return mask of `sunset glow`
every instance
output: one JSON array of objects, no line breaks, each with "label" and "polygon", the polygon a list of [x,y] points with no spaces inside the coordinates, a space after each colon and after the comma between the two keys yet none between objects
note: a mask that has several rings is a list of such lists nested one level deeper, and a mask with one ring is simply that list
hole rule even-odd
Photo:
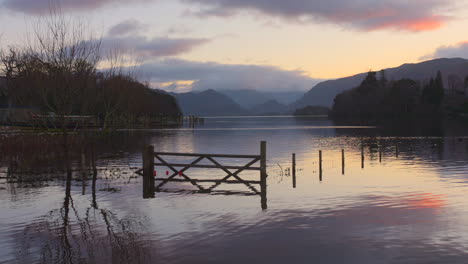
[{"label": "sunset glow", "polygon": [[[320,5],[313,1],[276,1],[270,4],[264,1],[240,1],[211,0],[161,1],[145,0],[128,2],[117,0],[97,0],[81,2],[58,0],[65,15],[85,21],[98,36],[102,36],[103,46],[118,48],[138,64],[143,65],[142,70],[145,81],[169,87],[187,88],[185,81],[195,82],[207,76],[216,76],[220,67],[236,79],[245,78],[247,72],[258,76],[259,72],[237,69],[251,66],[263,68],[261,80],[281,71],[288,76],[288,86],[278,87],[306,91],[322,79],[333,79],[352,75],[373,69],[378,70],[442,56],[468,57],[464,45],[458,44],[466,40],[460,33],[468,27],[468,23],[463,14],[467,12],[466,1],[438,0],[425,2],[396,0],[376,1],[333,0]],[[0,0],[0,23],[13,26],[1,29],[0,47],[25,43],[26,33],[34,27],[34,22],[47,14],[49,0],[27,1]],[[162,67],[168,61],[178,60],[180,67],[169,72],[156,72],[150,69]],[[251,79],[253,89],[262,89],[263,82]],[[445,47],[451,47],[450,52],[436,52]],[[179,76],[192,75],[183,79]]]}]

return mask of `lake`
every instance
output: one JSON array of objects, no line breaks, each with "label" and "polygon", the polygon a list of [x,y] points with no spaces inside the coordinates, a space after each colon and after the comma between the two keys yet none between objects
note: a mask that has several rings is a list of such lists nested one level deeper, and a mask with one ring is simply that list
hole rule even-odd
[{"label": "lake", "polygon": [[[96,140],[98,177],[93,181],[78,170],[89,161],[73,160],[74,173],[72,182],[52,175],[57,157],[47,158],[40,145],[22,152],[26,158],[0,153],[0,263],[319,263],[466,263],[468,258],[468,199],[468,126],[464,120],[435,120],[417,122],[376,124],[344,121],[335,122],[322,117],[218,117],[206,118],[205,123],[195,127],[149,130],[123,130]],[[168,183],[166,192],[157,192],[154,199],[142,199],[142,178],[132,172],[142,167],[142,148],[151,143],[159,152],[176,152],[259,155],[261,141],[267,141],[268,209],[262,211],[259,195],[246,195],[251,190],[243,185],[220,185],[216,194],[193,193],[194,186],[186,183]],[[196,168],[186,172],[190,177],[219,179],[227,175],[222,170]],[[296,153],[297,187],[292,188],[292,153]],[[258,170],[239,173],[243,179],[259,180]],[[245,165],[246,161],[219,159],[222,164]],[[168,168],[156,167],[157,177],[165,177]],[[25,174],[12,170],[12,159],[19,168],[28,168]],[[323,151],[322,174],[319,170],[319,150]],[[174,162],[191,162],[194,158],[176,158]],[[342,148],[345,154],[345,168],[342,167]]]}]

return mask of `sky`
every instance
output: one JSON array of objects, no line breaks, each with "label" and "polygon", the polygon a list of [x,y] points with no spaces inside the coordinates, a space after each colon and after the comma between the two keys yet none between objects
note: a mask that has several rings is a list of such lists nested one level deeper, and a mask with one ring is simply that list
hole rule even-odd
[{"label": "sky", "polygon": [[442,57],[459,57],[468,58],[468,0],[242,0],[0,0],[0,47],[21,46],[30,36],[35,23],[48,14],[51,2],[59,6],[63,13],[72,18],[86,21],[94,35],[102,38],[102,49],[117,49],[133,59],[140,78],[159,88],[172,91],[181,91],[211,89],[250,89],[278,91],[305,91],[324,79],[335,79],[373,70],[377,70]]}]

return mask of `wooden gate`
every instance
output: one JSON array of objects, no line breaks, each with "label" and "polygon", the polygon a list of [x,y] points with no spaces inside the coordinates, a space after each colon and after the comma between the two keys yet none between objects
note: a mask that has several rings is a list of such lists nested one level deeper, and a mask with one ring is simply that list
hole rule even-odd
[{"label": "wooden gate", "polygon": [[[143,176],[143,198],[153,198],[155,192],[159,192],[163,191],[162,187],[170,182],[184,182],[189,183],[196,187],[199,193],[210,193],[222,184],[244,184],[251,190],[253,194],[261,196],[261,205],[262,209],[267,209],[267,185],[266,180],[267,176],[266,169],[266,142],[262,141],[260,145],[260,155],[241,155],[219,154],[172,153],[166,152],[155,152],[152,145],[147,146],[143,153],[143,169],[139,171]],[[189,176],[187,171],[191,168],[217,169],[223,171],[226,175],[220,179],[194,179]],[[259,171],[259,181],[243,180],[238,174],[247,170]],[[241,159],[246,160],[246,164],[239,166],[227,165],[223,165],[215,159],[217,158],[230,159]],[[155,166],[163,166],[168,168],[173,172],[166,178],[155,178]],[[166,161],[164,157],[191,157],[195,159],[192,162],[187,164],[171,163]],[[214,183],[209,187],[203,187],[198,183]],[[200,164],[204,159],[210,161],[211,165]],[[260,186],[260,192],[255,186]],[[178,176],[182,178],[175,178]]]}]

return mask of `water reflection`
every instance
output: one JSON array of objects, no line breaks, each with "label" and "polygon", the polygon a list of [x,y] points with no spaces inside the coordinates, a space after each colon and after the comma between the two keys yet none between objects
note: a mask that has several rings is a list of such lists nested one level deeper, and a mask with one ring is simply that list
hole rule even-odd
[{"label": "water reflection", "polygon": [[[437,226],[443,227],[444,223],[440,220],[439,202],[434,206],[429,206],[425,203],[421,206],[405,197],[363,196],[349,204],[343,204],[342,208],[315,210],[291,210],[273,211],[267,217],[248,227],[238,226],[227,219],[210,223],[210,230],[217,232],[216,236],[206,239],[199,237],[200,233],[195,232],[173,244],[175,252],[183,248],[184,255],[172,255],[171,263],[240,263],[282,263],[293,260],[297,263],[308,263],[312,260],[321,263],[442,263],[448,259],[456,263],[463,263],[467,254],[455,239],[437,237]],[[410,194],[416,201],[432,199],[431,194]],[[226,229],[239,230],[234,233],[225,233]],[[213,254],[213,252],[224,252],[221,254]]]},{"label": "water reflection", "polygon": [[[416,129],[379,126],[375,128],[356,128],[354,123],[335,123],[327,119],[277,118],[251,118],[207,119],[205,125],[192,130],[177,130],[125,131],[87,141],[75,140],[69,153],[72,173],[68,174],[56,142],[31,137],[1,140],[0,178],[0,263],[198,263],[311,263],[465,263],[468,254],[468,231],[465,224],[468,219],[468,202],[465,194],[468,187],[468,141],[466,123],[449,120],[433,123],[434,127],[423,125]],[[159,192],[154,199],[141,199],[142,179],[131,172],[141,167],[141,149],[151,143],[158,151],[243,154],[258,153],[258,142],[268,140],[268,210],[261,211],[258,196],[218,195],[183,192]],[[200,169],[189,172],[195,177],[216,178],[224,175]],[[296,153],[296,189],[292,188],[292,153]],[[185,184],[174,182],[170,189],[187,189]],[[258,179],[258,172],[248,172],[243,178]],[[234,187],[226,191],[235,194],[245,189]],[[322,171],[318,151],[322,151]],[[164,175],[166,168],[156,168]]]},{"label": "water reflection", "polygon": [[72,187],[71,177],[66,179],[65,194],[61,208],[52,210],[45,215],[40,217],[33,223],[28,225],[14,235],[21,236],[18,240],[16,260],[20,263],[138,263],[148,263],[152,256],[151,242],[144,240],[144,227],[137,217],[122,217],[108,209],[100,207],[96,197],[96,178],[93,179],[92,198],[91,204],[87,207],[82,207],[75,202],[74,196],[71,191]]}]

